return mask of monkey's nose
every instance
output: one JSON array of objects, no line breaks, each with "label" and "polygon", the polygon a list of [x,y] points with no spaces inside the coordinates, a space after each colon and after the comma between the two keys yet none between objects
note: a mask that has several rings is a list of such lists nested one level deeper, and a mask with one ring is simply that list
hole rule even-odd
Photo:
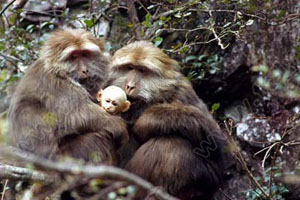
[{"label": "monkey's nose", "polygon": [[83,69],[82,72],[84,74],[88,74],[89,72],[89,70],[87,69]]},{"label": "monkey's nose", "polygon": [[132,95],[133,90],[134,92],[135,86],[133,85],[127,84],[125,90],[126,94],[130,95],[131,93]]}]

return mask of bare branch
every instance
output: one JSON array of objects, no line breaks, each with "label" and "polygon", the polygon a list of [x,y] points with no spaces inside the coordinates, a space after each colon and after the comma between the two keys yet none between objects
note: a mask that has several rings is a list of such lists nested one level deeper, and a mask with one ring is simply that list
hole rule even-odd
[{"label": "bare branch", "polygon": [[0,179],[11,179],[26,180],[30,180],[48,182],[52,182],[54,179],[46,174],[42,172],[37,171],[28,169],[4,164],[0,164]]},{"label": "bare branch", "polygon": [[134,26],[135,31],[134,31],[136,39],[139,40],[143,39],[142,38],[141,33],[141,29],[139,20],[137,16],[137,12],[134,4],[134,0],[127,0],[128,13],[129,17],[129,18],[131,22]]},{"label": "bare branch", "polygon": [[116,167],[110,166],[100,165],[96,166],[92,165],[84,165],[78,164],[74,162],[69,161],[61,162],[55,162],[45,159],[36,156],[32,154],[27,152],[25,153],[18,149],[11,147],[2,147],[2,151],[1,153],[29,162],[46,169],[64,173],[67,173],[75,175],[84,175],[93,178],[104,178],[123,179],[144,189],[150,193],[156,194],[156,197],[162,200],[178,200],[177,198],[173,197],[158,187],[156,187],[152,184],[136,175]]},{"label": "bare branch", "polygon": [[7,180],[6,178],[5,183],[3,187],[2,195],[1,200],[4,200],[5,192],[7,190],[8,178]]},{"label": "bare branch", "polygon": [[241,165],[244,170],[246,171],[248,176],[253,184],[258,187],[258,188],[266,198],[272,200],[272,199],[266,192],[256,179],[248,167],[246,162],[243,157],[232,135],[233,120],[228,120],[230,121],[226,122],[225,123],[226,130],[228,134],[226,135],[228,140],[229,144],[233,146],[235,150],[233,153],[234,156],[238,161]]},{"label": "bare branch", "polygon": [[1,17],[5,11],[17,0],[13,0],[9,3],[1,10],[0,15]]},{"label": "bare branch", "polygon": [[14,10],[18,9],[23,8],[25,4],[26,4],[28,0],[19,0],[15,2],[13,6],[13,9],[16,9]]}]

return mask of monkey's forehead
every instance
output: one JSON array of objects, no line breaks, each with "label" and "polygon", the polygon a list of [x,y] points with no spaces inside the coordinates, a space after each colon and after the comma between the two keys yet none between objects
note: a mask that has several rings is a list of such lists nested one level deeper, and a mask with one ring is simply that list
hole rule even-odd
[{"label": "monkey's forehead", "polygon": [[111,94],[122,95],[126,97],[126,93],[120,88],[107,88],[103,90],[103,94]]},{"label": "monkey's forehead", "polygon": [[45,43],[44,48],[49,49],[54,49],[57,51],[62,51],[66,48],[71,46],[75,48],[85,49],[89,49],[93,51],[104,51],[104,41],[101,39],[96,38],[90,33],[84,30],[78,29],[61,29],[52,33],[49,38],[47,42]]},{"label": "monkey's forehead", "polygon": [[116,102],[122,103],[126,101],[127,99],[125,94],[125,97],[123,93],[114,92],[116,93],[112,92],[106,92],[102,94],[102,98],[103,96],[102,100],[109,99],[113,101],[118,101]]},{"label": "monkey's forehead", "polygon": [[140,66],[148,67],[152,69],[156,69],[157,67],[157,70],[164,69],[169,70],[167,69],[174,70],[178,69],[178,63],[174,60],[172,59],[160,49],[156,47],[151,43],[146,41],[137,41],[139,42],[134,42],[122,48],[115,52],[111,65],[112,67],[124,65],[129,64]]}]

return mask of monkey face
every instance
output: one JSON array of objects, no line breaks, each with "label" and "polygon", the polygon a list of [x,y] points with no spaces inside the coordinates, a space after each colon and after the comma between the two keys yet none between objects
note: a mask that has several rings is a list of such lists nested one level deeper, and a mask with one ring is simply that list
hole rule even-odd
[{"label": "monkey face", "polygon": [[104,42],[101,40],[94,37],[89,33],[85,31],[81,30],[66,29],[62,31],[56,31],[45,45],[41,52],[41,56],[45,61],[47,70],[54,71],[60,76],[66,76],[81,84],[84,87],[91,93],[95,94],[99,88],[99,83],[103,83],[107,75],[108,57],[103,54],[104,50]]},{"label": "monkey face", "polygon": [[151,88],[150,84],[151,85],[155,82],[158,77],[145,67],[143,66],[136,66],[130,64],[126,65],[120,66],[113,71],[111,75],[112,79],[112,84],[121,87],[125,92],[129,99],[133,100],[134,99],[138,99],[146,101],[150,100],[153,87]]},{"label": "monkey face", "polygon": [[114,54],[111,66],[110,80],[108,83],[119,86],[124,89],[130,101],[133,103],[137,100],[141,100],[147,103],[150,102],[165,101],[163,98],[171,95],[165,95],[165,93],[175,92],[177,81],[183,77],[179,72],[177,62],[169,57],[158,48],[153,45],[149,42],[143,41],[138,41],[130,44],[120,49]]},{"label": "monkey face", "polygon": [[101,89],[97,94],[97,99],[100,103],[101,107],[105,109],[108,113],[114,114],[118,114],[121,112],[126,112],[129,108],[131,103],[127,100],[126,99],[126,95],[122,89],[115,86],[111,86],[109,87],[108,87],[103,90]]},{"label": "monkey face", "polygon": [[107,97],[103,97],[102,101],[101,102],[101,106],[108,112],[112,114],[115,114],[121,111],[121,108],[122,102],[119,102],[121,101],[115,99],[111,99]]}]

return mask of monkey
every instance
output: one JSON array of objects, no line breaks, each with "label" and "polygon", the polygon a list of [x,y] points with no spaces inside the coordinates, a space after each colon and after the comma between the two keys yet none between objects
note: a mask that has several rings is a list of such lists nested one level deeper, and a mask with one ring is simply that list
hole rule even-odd
[{"label": "monkey", "polygon": [[[160,49],[156,47],[151,43],[146,41],[136,41],[116,51],[112,58],[109,79],[107,84],[115,85],[124,89],[131,104],[127,112],[121,114],[128,124],[128,130],[131,136],[129,143],[124,146],[123,157],[125,161],[124,168],[144,178],[157,186],[163,187],[167,192],[183,200],[200,199],[211,199],[222,183],[224,144],[221,135],[221,130],[204,103],[196,94],[191,84],[180,71],[177,61],[172,59]],[[148,195],[141,190],[137,195],[137,199],[143,199]]]},{"label": "monkey", "polygon": [[126,93],[120,87],[114,86],[108,86],[110,87],[106,87],[103,91],[102,88],[97,94],[97,99],[100,103],[100,106],[106,111],[111,114],[115,114],[114,115],[118,114],[122,112],[126,112],[129,108],[130,107],[130,103],[127,99]]},{"label": "monkey", "polygon": [[29,67],[17,86],[12,98],[8,113],[8,118],[10,125],[10,132],[12,136],[11,143],[22,150],[44,158],[54,160],[67,156],[89,163],[97,164],[102,163],[110,165],[117,165],[119,156],[117,150],[121,146],[129,140],[126,124],[120,116],[112,116],[99,107],[96,103],[96,95],[105,82],[108,72],[109,59],[105,54],[104,41],[93,36],[88,32],[83,30],[67,29],[61,29],[53,32],[50,36],[41,49],[39,59]]}]

